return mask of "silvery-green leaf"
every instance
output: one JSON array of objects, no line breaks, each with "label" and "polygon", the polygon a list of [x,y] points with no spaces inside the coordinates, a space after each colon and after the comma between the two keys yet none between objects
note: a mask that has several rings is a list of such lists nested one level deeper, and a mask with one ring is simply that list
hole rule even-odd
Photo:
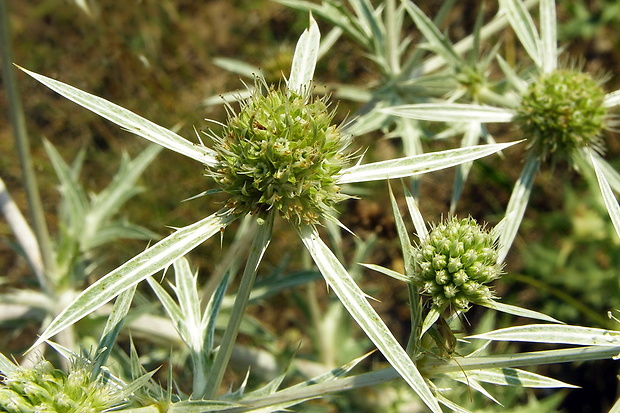
[{"label": "silvery-green leaf", "polygon": [[449,374],[453,378],[459,377],[465,380],[472,380],[498,385],[537,388],[578,388],[576,386],[538,374],[519,369],[509,368],[493,368],[482,370],[468,370],[464,373],[459,371]]},{"label": "silvery-green leaf", "polygon": [[425,318],[422,324],[420,332],[420,337],[424,335],[432,326],[439,318],[441,314],[439,309],[433,306],[429,311]]},{"label": "silvery-green leaf", "polygon": [[354,40],[363,45],[368,46],[368,40],[359,23],[355,20],[350,12],[346,9],[344,5],[339,3],[325,2],[318,4],[309,1],[297,0],[274,0],[281,4],[298,10],[307,11],[320,16],[325,20],[340,28],[351,36]]},{"label": "silvery-green leaf", "polygon": [[207,165],[216,165],[215,154],[212,150],[201,145],[190,142],[175,133],[148,120],[120,106],[101,98],[61,82],[27,70],[21,67],[20,69],[45,85],[68,99],[105,118],[115,123],[128,131],[155,143]]},{"label": "silvery-green leaf", "polygon": [[[114,176],[110,184],[92,199],[90,211],[86,214],[86,226],[89,231],[97,232],[95,230],[101,227],[102,223],[109,219],[118,212],[125,202],[140,191],[136,184],[142,174],[160,152],[162,148],[157,145],[150,145],[131,161],[125,154],[121,160],[121,164],[118,171]],[[82,236],[83,241],[89,237]]]},{"label": "silvery-green leaf", "polygon": [[[470,170],[473,163],[471,161],[458,165],[456,168],[454,183],[450,205],[450,213],[454,214],[458,200],[459,200]],[[465,125],[466,130],[463,138],[461,142],[461,147],[468,147],[477,145],[483,132],[482,125],[477,122],[471,122]]]},{"label": "silvery-green leaf", "polygon": [[498,262],[502,263],[507,255],[510,248],[515,238],[524,215],[529,199],[535,176],[539,168],[540,162],[536,157],[529,157],[513,190],[505,214],[506,216],[510,215],[512,218],[504,223],[499,239]]},{"label": "silvery-green leaf", "polygon": [[[237,407],[243,407],[242,403],[229,401],[207,400],[185,400],[171,404],[167,409],[167,413],[200,413],[224,411]],[[142,413],[141,411],[137,410],[131,413]],[[157,413],[161,411],[158,407]],[[247,405],[244,411],[247,411]]]},{"label": "silvery-green leaf", "polygon": [[466,162],[481,158],[503,150],[519,142],[508,142],[510,143],[480,145],[472,147],[461,148],[389,160],[354,166],[347,169],[336,179],[339,184],[401,178],[430,172],[454,166]]},{"label": "silvery-green leaf", "polygon": [[620,105],[620,90],[616,90],[616,91],[610,93],[605,96],[604,102],[604,106],[607,108],[611,108]]},{"label": "silvery-green leaf", "polygon": [[88,204],[88,200],[86,194],[79,183],[72,168],[67,165],[55,148],[49,141],[43,139],[43,144],[57,176],[60,182],[60,191],[62,195],[62,204],[61,219],[67,219],[63,224],[68,231],[72,231],[77,235],[81,233],[84,226],[84,219]]},{"label": "silvery-green leaf", "polygon": [[542,69],[542,73],[550,73],[557,68],[557,24],[555,2],[554,0],[540,0],[540,31],[541,41],[540,45]]},{"label": "silvery-green leaf", "polygon": [[620,238],[620,207],[616,198],[607,180],[597,157],[591,155],[590,157],[592,162],[601,191],[601,194],[617,234]]},{"label": "silvery-green leaf", "polygon": [[136,288],[135,285],[119,295],[115,302],[112,310],[109,315],[97,346],[96,355],[92,372],[94,378],[96,377],[100,369],[106,362],[116,342],[119,333],[131,306]]},{"label": "silvery-green leaf", "polygon": [[447,122],[470,122],[493,123],[503,123],[512,121],[515,115],[514,110],[496,107],[470,104],[450,103],[440,103],[413,104],[389,107],[380,110],[381,112],[396,116],[420,120]]},{"label": "silvery-green leaf", "polygon": [[325,55],[338,40],[342,34],[343,30],[338,27],[333,27],[328,34],[321,39],[321,41],[318,53],[318,60]]},{"label": "silvery-green leaf", "polygon": [[301,396],[297,398],[294,397],[295,392],[303,391],[303,389],[323,383],[334,383],[351,371],[358,363],[367,358],[370,353],[368,353],[351,361],[340,367],[331,370],[321,375],[291,386],[279,392],[268,394],[262,397],[250,397],[243,400],[248,405],[254,406],[257,408],[250,410],[254,413],[270,413],[276,411],[284,411],[288,408],[295,405],[314,398],[318,396]]},{"label": "silvery-green leaf", "polygon": [[365,332],[390,363],[416,392],[430,409],[434,412],[440,413],[441,409],[426,382],[411,359],[397,341],[377,313],[367,301],[367,296],[351,278],[346,270],[320,238],[315,227],[305,226],[298,230],[302,240],[328,284],[357,323]]},{"label": "silvery-green leaf", "polygon": [[360,263],[360,265],[372,270],[379,272],[383,274],[391,277],[399,281],[407,283],[411,281],[407,276],[396,271],[383,267],[379,265],[373,264]]},{"label": "silvery-green leaf", "polygon": [[246,62],[240,60],[222,57],[217,57],[212,59],[213,64],[219,67],[242,76],[250,78],[254,78],[256,76],[262,77],[262,73],[261,69],[257,67]]},{"label": "silvery-green leaf", "polygon": [[[500,68],[504,74],[506,81],[516,89],[518,93],[522,94],[526,93],[528,88],[528,84],[526,80],[522,79],[519,75],[501,56],[497,55],[496,59]],[[515,95],[515,107],[519,104],[521,98]]]},{"label": "silvery-green leaf", "polygon": [[403,183],[403,189],[408,210],[416,231],[416,234],[419,240],[419,242],[423,242],[425,240],[429,233],[424,220],[421,212],[418,206],[418,202],[406,186]]},{"label": "silvery-green leaf", "polygon": [[1,372],[5,375],[7,375],[17,370],[18,366],[15,364],[9,359],[1,353],[0,354],[0,372]]},{"label": "silvery-green leaf", "polygon": [[507,17],[512,27],[527,53],[532,59],[538,68],[542,68],[542,51],[541,42],[533,20],[527,9],[521,0],[499,0],[500,8]]},{"label": "silvery-green leaf", "polygon": [[544,364],[549,364],[595,360],[609,359],[616,356],[620,353],[620,347],[608,346],[580,346],[566,349],[537,351],[522,353],[515,353],[500,355],[458,358],[458,360],[436,360],[430,359],[426,361],[424,365],[425,371],[432,371],[434,376],[450,372],[463,371],[492,368],[519,368],[529,366],[538,366]]},{"label": "silvery-green leaf", "polygon": [[175,261],[218,232],[236,218],[227,213],[224,209],[191,225],[179,229],[164,239],[128,261],[99,280],[85,290],[68,305],[47,327],[33,347],[50,338],[102,306],[116,296],[151,275],[167,267]]},{"label": "silvery-green leaf", "polygon": [[[404,260],[405,268],[412,268],[412,258],[410,252],[411,247],[411,243],[405,223],[399,210],[397,202],[393,193],[391,185],[388,183],[390,201],[392,208],[392,213],[394,217],[395,223]],[[410,282],[407,279],[406,282]]]},{"label": "silvery-green leaf", "polygon": [[569,325],[549,324],[534,324],[505,328],[496,330],[486,333],[473,335],[467,338],[473,338],[500,341],[513,341],[578,345],[589,346],[597,346],[620,347],[620,331],[607,330],[603,329]]},{"label": "silvery-green leaf", "polygon": [[444,36],[430,19],[412,2],[402,2],[411,17],[414,21],[417,27],[426,39],[433,47],[433,51],[442,56],[447,61],[450,66],[458,66],[465,63],[463,59],[456,52],[453,47],[451,42]]},{"label": "silvery-green leaf", "polygon": [[532,310],[527,309],[520,307],[507,304],[492,300],[481,305],[498,311],[519,316],[524,317],[546,321],[554,323],[563,323],[545,314]]},{"label": "silvery-green leaf", "polygon": [[248,98],[252,95],[254,88],[248,85],[247,89],[244,89],[228,92],[214,96],[209,97],[204,99],[201,103],[205,106],[221,105],[221,104],[237,102],[242,101]]},{"label": "silvery-green leaf", "polygon": [[287,84],[288,89],[302,95],[307,93],[313,78],[319,51],[320,41],[320,34],[317,23],[310,14],[309,27],[304,32],[298,41],[293,58],[290,77]]},{"label": "silvery-green leaf", "polygon": [[80,242],[83,249],[86,250],[92,249],[116,240],[123,239],[139,239],[146,240],[159,238],[157,234],[144,227],[122,220],[106,223],[103,227],[97,228],[96,232],[92,233],[84,231],[83,234],[88,235]]}]

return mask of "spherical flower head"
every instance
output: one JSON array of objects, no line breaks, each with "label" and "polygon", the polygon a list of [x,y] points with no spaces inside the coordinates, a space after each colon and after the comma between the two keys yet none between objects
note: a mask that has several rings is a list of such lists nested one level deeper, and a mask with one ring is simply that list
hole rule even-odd
[{"label": "spherical flower head", "polygon": [[492,292],[488,286],[484,285],[501,276],[501,265],[497,263],[497,245],[492,234],[470,217],[463,219],[452,217],[443,221],[434,227],[429,234],[414,250],[413,256],[414,260],[413,277],[412,282],[426,295],[432,298],[433,306],[443,310],[449,306],[461,311],[466,311],[471,303],[484,303],[493,298]]},{"label": "spherical flower head", "polygon": [[31,369],[19,367],[14,371],[6,374],[0,385],[0,411],[11,412],[56,412],[95,413],[105,411],[119,405],[122,400],[122,396],[117,388],[108,383],[104,383],[101,379],[93,379],[89,367],[75,363],[69,373],[56,369],[47,361],[41,360]]},{"label": "spherical flower head", "polygon": [[570,160],[577,150],[588,146],[600,152],[603,152],[602,132],[605,127],[606,110],[603,103],[605,94],[599,82],[586,73],[580,71],[563,69],[542,75],[530,85],[519,106],[516,119],[523,133],[531,141],[530,148],[534,156],[544,160],[551,155],[555,159]]},{"label": "spherical flower head", "polygon": [[250,98],[243,103],[238,114],[231,113],[221,137],[214,137],[218,165],[210,172],[224,191],[231,196],[227,204],[234,214],[250,213],[262,218],[271,210],[277,210],[282,217],[296,224],[315,224],[333,209],[333,205],[347,197],[341,193],[336,181],[338,175],[348,162],[348,157],[342,153],[349,142],[349,137],[342,134],[340,128],[332,124],[334,112],[329,109],[326,99],[313,99],[309,96],[303,96],[288,90],[270,89],[265,96],[256,89]]}]

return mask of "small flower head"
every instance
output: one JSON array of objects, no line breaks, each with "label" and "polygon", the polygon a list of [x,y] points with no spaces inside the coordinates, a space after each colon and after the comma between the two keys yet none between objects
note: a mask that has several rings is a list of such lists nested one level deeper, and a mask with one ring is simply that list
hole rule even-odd
[{"label": "small flower head", "polygon": [[110,384],[91,377],[91,370],[85,366],[75,363],[69,373],[56,369],[47,360],[41,360],[31,369],[19,367],[14,371],[5,375],[0,386],[0,411],[13,412],[66,412],[95,413],[105,411],[119,405],[122,400],[122,396],[117,388]]},{"label": "small flower head", "polygon": [[581,148],[588,146],[600,152],[604,149],[601,134],[605,126],[606,109],[603,105],[605,94],[599,82],[586,73],[576,70],[558,70],[542,75],[530,85],[527,91],[522,97],[522,101],[517,111],[517,121],[526,137],[531,140],[531,149],[536,157],[545,160],[548,156],[570,160],[573,154]]},{"label": "small flower head", "polygon": [[414,249],[414,260],[413,283],[421,289],[423,293],[431,297],[435,307],[443,309],[450,305],[459,310],[464,311],[468,309],[470,303],[483,303],[494,297],[488,286],[484,285],[497,278],[501,275],[501,265],[497,263],[496,243],[491,233],[477,223],[473,218],[459,219],[455,217],[451,217],[435,226],[424,241]]},{"label": "small flower head", "polygon": [[332,125],[333,113],[328,106],[325,99],[313,99],[290,91],[271,88],[266,95],[256,92],[244,102],[238,114],[231,113],[221,137],[214,137],[218,164],[211,173],[224,192],[231,195],[227,205],[236,214],[250,213],[260,217],[272,210],[277,210],[282,217],[297,224],[315,224],[331,210],[334,204],[346,198],[335,181],[342,168],[346,166],[348,159],[342,150],[349,144],[349,138],[343,134],[338,126]]}]

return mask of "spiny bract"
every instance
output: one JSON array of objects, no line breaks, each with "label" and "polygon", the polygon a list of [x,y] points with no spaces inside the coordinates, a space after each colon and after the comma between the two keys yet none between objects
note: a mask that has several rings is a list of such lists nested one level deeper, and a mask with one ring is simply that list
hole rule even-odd
[{"label": "spiny bract", "polygon": [[575,151],[587,145],[600,152],[604,149],[601,134],[605,126],[606,109],[604,105],[605,94],[599,83],[588,74],[574,70],[557,70],[550,73],[542,75],[528,87],[517,110],[516,119],[525,137],[531,141],[530,147],[534,155],[541,159],[550,157],[570,160]]},{"label": "spiny bract", "polygon": [[343,150],[349,143],[349,137],[342,134],[340,128],[332,124],[334,114],[329,109],[325,99],[313,99],[288,90],[269,89],[266,95],[261,94],[257,87],[250,98],[242,104],[239,114],[231,113],[221,137],[213,136],[218,163],[211,173],[224,192],[231,196],[226,206],[235,214],[250,213],[262,217],[269,211],[275,209],[284,218],[296,224],[315,224],[332,210],[334,204],[346,198],[336,183],[340,171],[349,161]]},{"label": "spiny bract", "polygon": [[425,239],[414,249],[413,256],[414,260],[413,283],[421,289],[423,293],[432,297],[433,306],[442,310],[451,305],[458,310],[464,311],[468,309],[470,303],[484,303],[492,299],[493,295],[489,287],[484,285],[497,278],[501,275],[501,265],[497,263],[497,245],[491,233],[481,226],[472,218],[459,219],[455,217],[451,217],[436,225]]}]

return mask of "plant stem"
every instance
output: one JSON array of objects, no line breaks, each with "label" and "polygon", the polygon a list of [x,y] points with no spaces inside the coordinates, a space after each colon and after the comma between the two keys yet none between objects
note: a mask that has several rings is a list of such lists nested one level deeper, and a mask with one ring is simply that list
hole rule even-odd
[{"label": "plant stem", "polygon": [[[459,357],[457,362],[453,360],[441,360],[431,356],[428,363],[419,363],[420,369],[425,377],[429,377],[445,373],[471,370],[483,368],[514,368],[551,363],[596,360],[610,358],[619,353],[620,347],[586,346],[557,350],[551,350],[517,354],[506,356],[490,356],[467,358]],[[282,390],[253,400],[249,399],[243,400],[245,407],[226,409],[221,412],[232,413],[248,411],[250,406],[254,409],[288,403],[289,407],[298,402],[363,387],[373,386],[400,378],[398,373],[392,366],[383,369],[342,378],[332,381],[309,385],[305,387],[294,387]]]},{"label": "plant stem", "polygon": [[231,355],[239,329],[254,283],[259,264],[268,245],[271,239],[271,235],[274,219],[274,212],[271,212],[263,224],[258,227],[258,230],[254,237],[246,264],[229,321],[221,342],[205,387],[205,393],[204,395],[206,399],[214,399],[216,396]]},{"label": "plant stem", "polygon": [[0,54],[2,62],[2,74],[9,104],[9,115],[15,137],[16,147],[22,170],[24,188],[26,192],[31,220],[41,254],[46,276],[39,278],[42,289],[50,293],[49,275],[53,270],[53,258],[50,235],[48,231],[35,177],[26,129],[23,109],[12,64],[13,58],[9,26],[7,0],[0,0]]}]

